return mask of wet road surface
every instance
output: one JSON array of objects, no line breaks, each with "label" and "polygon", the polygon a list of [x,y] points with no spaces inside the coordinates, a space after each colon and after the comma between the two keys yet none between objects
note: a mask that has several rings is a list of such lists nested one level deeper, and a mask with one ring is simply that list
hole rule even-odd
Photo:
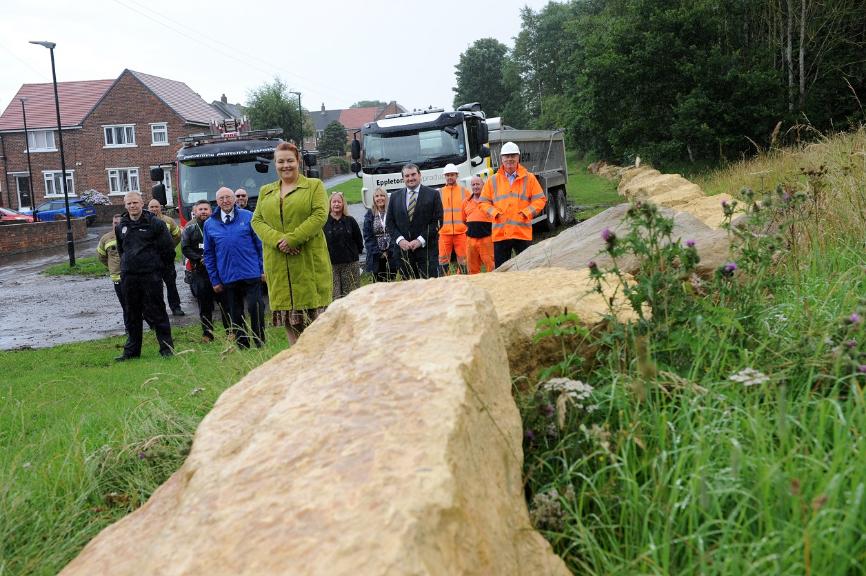
[{"label": "wet road surface", "polygon": [[[76,276],[45,276],[42,271],[52,265],[68,261],[67,247],[63,246],[55,249],[0,258],[0,292],[3,296],[0,308],[0,350],[33,347],[48,347],[62,343],[96,339],[124,333],[121,309],[108,274],[99,278],[87,278]],[[180,264],[176,263],[178,274],[178,289],[186,317],[170,317],[173,326],[197,323],[197,308],[187,285],[183,283],[183,272]],[[88,227],[88,237],[75,245],[76,258],[94,256],[99,237],[109,230],[109,225]]]}]

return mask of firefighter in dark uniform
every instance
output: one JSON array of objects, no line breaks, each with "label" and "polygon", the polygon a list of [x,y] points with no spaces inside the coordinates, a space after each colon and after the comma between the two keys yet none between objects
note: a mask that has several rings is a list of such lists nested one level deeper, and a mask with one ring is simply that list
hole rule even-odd
[{"label": "firefighter in dark uniform", "polygon": [[162,357],[173,356],[173,344],[170,324],[163,299],[162,272],[166,266],[172,265],[175,256],[174,243],[166,225],[162,220],[145,211],[141,194],[137,192],[128,192],[123,199],[127,211],[122,216],[120,222],[114,230],[121,262],[121,289],[126,300],[128,320],[128,335],[123,354],[117,357],[118,362],[141,356],[143,320],[147,318],[156,335]]},{"label": "firefighter in dark uniform", "polygon": [[[212,319],[216,297],[203,261],[204,246],[203,225],[212,214],[211,205],[207,200],[199,200],[193,207],[192,212],[193,218],[184,228],[181,237],[181,243],[182,253],[187,260],[187,268],[190,290],[198,302],[203,335],[202,342],[210,342],[214,339]],[[228,325],[227,320],[223,317],[223,324]],[[220,309],[222,314],[222,305]]]}]

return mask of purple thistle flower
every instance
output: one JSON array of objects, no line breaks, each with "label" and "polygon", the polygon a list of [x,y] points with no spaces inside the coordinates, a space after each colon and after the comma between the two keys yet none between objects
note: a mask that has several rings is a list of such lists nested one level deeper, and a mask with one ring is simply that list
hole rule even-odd
[{"label": "purple thistle flower", "polygon": [[852,349],[856,347],[857,343],[855,339],[851,339],[847,341],[846,340],[845,344],[848,349]]},{"label": "purple thistle flower", "polygon": [[729,202],[728,204],[727,200],[722,200],[721,202],[721,206],[725,209],[727,209],[729,206]]},{"label": "purple thistle flower", "polygon": [[695,242],[693,239],[690,239],[686,241],[686,246],[689,248],[694,248],[696,243]]},{"label": "purple thistle flower", "polygon": [[734,273],[737,269],[737,264],[734,262],[729,262],[724,265],[723,270],[726,274],[730,275]]},{"label": "purple thistle flower", "polygon": [[543,411],[545,415],[545,416],[549,417],[553,416],[555,412],[555,408],[552,404],[548,403],[543,406]]},{"label": "purple thistle flower", "polygon": [[587,265],[590,270],[592,270],[597,269],[598,265],[596,261],[592,260],[590,260]]},{"label": "purple thistle flower", "polygon": [[862,365],[858,365],[857,371],[860,373],[866,373],[866,365],[860,364]]},{"label": "purple thistle flower", "polygon": [[524,437],[527,441],[531,442],[534,440],[535,436],[534,432],[530,429],[526,429],[528,430],[525,430]]},{"label": "purple thistle flower", "polygon": [[601,237],[605,242],[609,243],[614,239],[616,238],[615,233],[608,228],[605,228],[601,233]]},{"label": "purple thistle flower", "polygon": [[854,312],[847,319],[850,324],[859,324],[862,320],[861,316],[858,313]]}]

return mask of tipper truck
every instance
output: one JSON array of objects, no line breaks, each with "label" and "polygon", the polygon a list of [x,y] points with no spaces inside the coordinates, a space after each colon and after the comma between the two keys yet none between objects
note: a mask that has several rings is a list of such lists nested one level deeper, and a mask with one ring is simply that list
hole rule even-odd
[{"label": "tipper truck", "polygon": [[546,211],[534,219],[534,223],[549,231],[569,220],[566,192],[567,175],[564,140],[562,130],[519,130],[503,125],[498,117],[488,119],[477,103],[461,105],[457,110],[432,109],[389,115],[380,120],[365,124],[360,131],[361,139],[352,142],[353,169],[362,179],[362,197],[365,206],[370,208],[375,189],[381,187],[390,192],[403,187],[401,168],[408,163],[417,164],[421,171],[423,184],[440,189],[445,183],[442,168],[449,162],[458,167],[460,184],[468,189],[470,177],[478,175],[485,180],[499,168],[499,151],[504,143],[511,141],[520,147],[522,165],[537,177],[547,197]]}]

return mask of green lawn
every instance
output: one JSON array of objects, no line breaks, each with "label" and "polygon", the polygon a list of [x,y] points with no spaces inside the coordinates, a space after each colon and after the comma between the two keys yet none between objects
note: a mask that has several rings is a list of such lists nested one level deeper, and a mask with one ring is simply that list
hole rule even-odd
[{"label": "green lawn", "polygon": [[107,269],[99,260],[96,256],[90,257],[76,258],[76,266],[70,267],[68,261],[50,266],[43,271],[43,274],[50,276],[73,275],[88,277],[101,277],[107,275]]},{"label": "green lawn", "polygon": [[602,211],[608,207],[625,201],[617,192],[617,183],[607,179],[588,172],[586,168],[589,163],[587,159],[578,156],[572,151],[567,151],[568,176],[567,191],[568,196],[580,209],[577,215],[580,220],[584,220]]},{"label": "green lawn", "polygon": [[243,377],[248,371],[287,347],[283,329],[269,329],[266,348],[241,351],[228,341],[201,344],[199,326],[173,330],[177,353],[172,359],[161,359],[152,333],[146,332],[142,359],[118,364],[112,359],[122,352],[123,338],[112,338],[42,349],[0,352],[0,398],[0,520],[0,574],[56,574],[98,531],[142,504],[152,493],[183,462],[195,428],[223,390]]},{"label": "green lawn", "polygon": [[355,177],[329,189],[328,192],[342,192],[347,203],[360,203],[362,200],[361,196],[362,180],[363,179]]}]

